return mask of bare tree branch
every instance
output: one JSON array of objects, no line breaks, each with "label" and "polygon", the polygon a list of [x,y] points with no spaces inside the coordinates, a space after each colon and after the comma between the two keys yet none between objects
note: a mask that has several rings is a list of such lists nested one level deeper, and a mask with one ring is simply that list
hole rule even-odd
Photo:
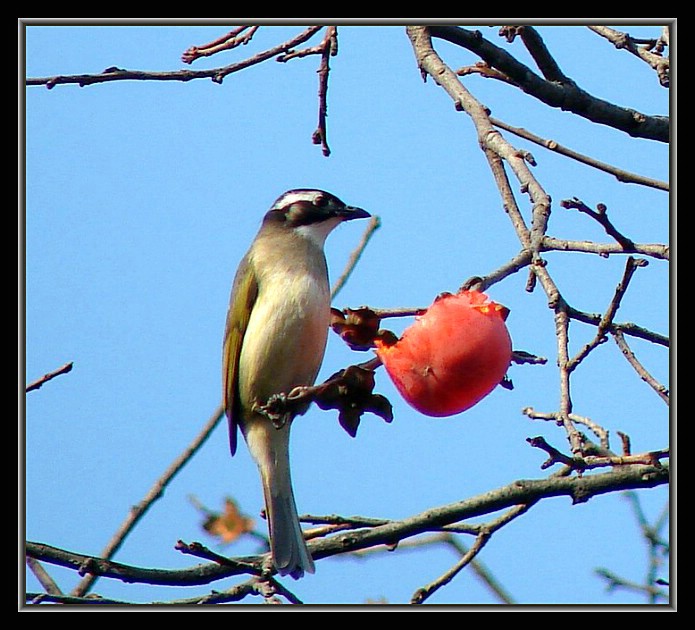
[{"label": "bare tree branch", "polygon": [[668,388],[657,381],[644,367],[634,354],[628,344],[622,331],[620,330],[613,330],[612,333],[614,340],[629,363],[635,370],[642,380],[646,382],[659,396],[668,406],[670,400]]},{"label": "bare tree branch", "polygon": [[533,26],[521,25],[519,26],[503,26],[500,30],[500,35],[506,38],[507,42],[511,43],[519,36],[545,79],[550,82],[567,83],[572,81],[564,74],[557,62],[551,54],[537,30]]},{"label": "bare tree branch", "polygon": [[26,386],[26,392],[36,390],[43,386],[47,382],[60,375],[68,373],[73,369],[73,362],[69,362],[47,374]]},{"label": "bare tree branch", "polygon": [[322,26],[312,26],[290,40],[261,52],[242,61],[211,69],[197,70],[182,70],[162,72],[154,72],[122,69],[115,66],[108,68],[99,74],[61,75],[50,77],[31,77],[26,79],[26,86],[43,85],[50,89],[57,85],[70,84],[76,84],[81,87],[101,83],[127,80],[150,81],[180,81],[185,82],[197,79],[210,79],[216,83],[221,83],[226,76],[278,56],[289,51],[294,47],[306,41],[323,28]]},{"label": "bare tree branch", "polygon": [[567,369],[571,371],[575,369],[593,349],[606,341],[606,333],[613,323],[614,318],[627,289],[632,276],[638,267],[646,266],[647,261],[643,259],[636,259],[630,256],[627,260],[623,276],[615,291],[612,299],[605,313],[602,317],[597,326],[597,330],[594,338],[582,347],[575,357],[570,360],[567,365]]},{"label": "bare tree branch", "polygon": [[[142,500],[131,509],[128,515],[102,552],[102,558],[106,560],[111,559],[121,546],[126,538],[156,500],[162,497],[165,488],[199,449],[208,438],[224,415],[221,405],[213,414],[193,441],[175,460],[151,488]],[[88,571],[86,576],[75,588],[71,594],[79,597],[88,592],[98,575]]]},{"label": "bare tree branch", "polygon": [[508,76],[527,93],[552,107],[570,111],[597,123],[607,125],[625,132],[632,136],[665,142],[669,142],[669,117],[647,115],[628,108],[618,106],[593,96],[583,90],[572,81],[561,83],[545,80],[504,50],[485,39],[479,31],[472,31],[460,27],[444,25],[429,27],[432,37],[440,38],[468,49],[480,56],[490,67],[495,68]]},{"label": "bare tree branch", "polygon": [[512,126],[500,120],[491,117],[491,122],[498,127],[545,148],[612,175],[621,182],[638,184],[662,190],[669,191],[669,183],[629,172],[572,150],[551,139],[545,139],[522,128]]},{"label": "bare tree branch", "polygon": [[340,292],[359,260],[375,231],[381,227],[381,219],[377,216],[373,215],[363,233],[361,240],[353,251],[342,273],[334,283],[331,289],[331,297],[334,298]]},{"label": "bare tree branch", "polygon": [[239,46],[248,44],[260,26],[241,26],[234,29],[227,34],[207,44],[200,46],[192,46],[183,53],[182,58],[183,62],[189,64],[199,58],[206,56],[210,56],[224,50],[229,50]]},{"label": "bare tree branch", "polygon": [[624,495],[630,502],[636,522],[640,528],[643,539],[647,547],[648,564],[644,582],[641,584],[628,580],[605,568],[597,568],[595,572],[606,580],[608,589],[612,590],[620,588],[644,593],[652,604],[656,603],[660,600],[668,600],[668,592],[661,587],[670,585],[659,575],[663,570],[663,560],[671,545],[662,537],[662,530],[668,522],[669,506],[666,502],[662,511],[651,524],[645,514],[640,501],[640,497],[633,491],[628,491]]},{"label": "bare tree branch", "polygon": [[[607,327],[607,331],[613,333],[616,331],[629,335],[640,338],[665,347],[670,347],[670,341],[668,336],[652,331],[631,322],[626,322],[622,323],[612,323]],[[587,313],[570,306],[568,308],[568,314],[571,318],[581,322],[593,325],[598,325],[603,317],[599,314]]]},{"label": "bare tree branch", "polygon": [[[670,83],[670,59],[662,56],[661,51],[657,52],[652,51],[658,47],[659,39],[650,41],[644,46],[639,46],[637,40],[626,33],[618,31],[609,27],[601,25],[589,26],[588,28],[609,41],[618,49],[625,49],[645,62],[655,70],[660,83],[664,87],[669,87]],[[668,33],[668,27],[664,27],[667,33]]]},{"label": "bare tree branch", "polygon": [[625,246],[620,244],[608,243],[599,243],[592,241],[582,241],[568,240],[545,236],[541,246],[541,251],[570,251],[597,254],[602,257],[607,257],[612,254],[636,254],[652,257],[656,259],[666,260],[670,260],[670,249],[668,245],[654,243],[642,244],[632,242],[631,246]]},{"label": "bare tree branch", "polygon": [[329,157],[330,149],[327,142],[327,103],[328,81],[330,69],[329,58],[338,54],[337,26],[327,26],[323,41],[319,45],[296,51],[290,51],[276,59],[280,62],[285,62],[291,59],[317,54],[321,56],[321,62],[317,72],[319,76],[319,116],[318,125],[312,136],[313,143],[321,145],[324,156]]},{"label": "bare tree branch", "polygon": [[[467,47],[481,56],[486,63],[503,71],[510,76],[526,91],[531,91],[535,79],[529,77],[532,72],[509,55],[483,39],[480,33],[471,33],[457,27],[408,27],[407,31],[422,73],[429,76],[449,94],[458,108],[470,116],[476,128],[479,142],[484,151],[503,200],[504,207],[511,220],[523,248],[522,252],[507,269],[511,272],[528,263],[533,275],[529,275],[527,290],[533,290],[536,278],[540,280],[555,318],[560,395],[558,422],[565,427],[573,455],[581,454],[583,446],[582,434],[575,428],[572,418],[573,408],[570,383],[570,375],[575,366],[569,357],[569,329],[572,319],[594,323],[601,328],[601,339],[605,333],[619,328],[663,343],[666,339],[632,325],[626,326],[613,323],[600,316],[589,316],[574,309],[567,303],[545,267],[545,261],[541,258],[550,212],[550,198],[528,168],[526,154],[515,149],[495,131],[487,109],[473,97],[461,83],[457,75],[442,60],[432,46],[431,36],[438,36]],[[532,221],[529,229],[518,207],[503,165],[508,163],[521,185],[522,192],[527,193],[532,204]],[[592,211],[581,205],[581,209],[600,221],[608,233],[616,239],[623,250],[635,249],[634,243],[615,229],[608,219],[605,210],[597,212]],[[546,67],[546,72],[557,77],[561,71],[552,64],[535,32],[529,44],[534,47],[537,61]],[[579,207],[576,202],[570,207]]]},{"label": "bare tree branch", "polygon": [[634,243],[620,232],[617,229],[608,218],[607,209],[604,204],[598,204],[595,211],[590,208],[579,199],[573,198],[574,199],[562,200],[560,204],[562,208],[575,209],[591,217],[601,225],[609,236],[611,236],[622,246],[624,250],[629,250],[634,249]]},{"label": "bare tree branch", "polygon": [[[313,559],[414,546],[433,531],[456,542],[463,534],[476,537],[470,546],[459,544],[459,559],[446,571],[417,590],[411,602],[423,603],[469,565],[475,568],[478,555],[494,533],[547,497],[568,496],[577,504],[600,494],[665,485],[669,481],[668,447],[632,454],[629,436],[617,431],[622,443],[622,455],[610,450],[609,430],[574,410],[571,376],[589,355],[611,335],[636,373],[668,404],[669,393],[636,358],[625,338],[631,335],[668,348],[669,338],[630,322],[614,321],[635,269],[647,261],[632,258],[631,253],[668,261],[669,245],[635,242],[609,220],[604,204],[592,209],[575,197],[559,205],[578,210],[598,222],[616,243],[570,240],[548,236],[552,200],[530,167],[536,163],[529,151],[512,145],[502,132],[512,134],[610,174],[622,181],[668,191],[670,184],[625,171],[490,117],[490,110],[463,85],[460,76],[474,72],[506,82],[550,106],[559,108],[638,137],[668,142],[669,117],[647,115],[598,99],[575,84],[563,71],[535,27],[506,25],[500,32],[510,43],[519,37],[538,69],[538,74],[477,32],[454,26],[410,26],[406,28],[423,78],[431,77],[470,118],[519,244],[519,251],[497,269],[463,284],[481,290],[525,270],[527,291],[542,290],[554,317],[559,400],[557,409],[543,414],[528,407],[523,412],[530,418],[555,422],[564,432],[569,445],[558,448],[541,436],[526,441],[547,454],[542,470],[559,463],[562,467],[546,479],[520,480],[484,494],[398,520],[362,517],[304,516],[302,520],[317,525],[306,532]],[[174,550],[203,559],[205,563],[178,570],[143,568],[112,561],[124,540],[209,435],[223,415],[219,408],[197,437],[169,467],[128,515],[99,558],[33,542],[26,543],[27,564],[47,593],[27,593],[27,601],[82,604],[115,602],[86,594],[99,576],[130,582],[174,586],[205,585],[228,577],[251,574],[251,578],[225,590],[167,603],[197,604],[239,601],[248,596],[259,596],[269,603],[302,601],[274,579],[267,554],[228,558],[196,542],[176,542]],[[329,155],[326,128],[329,57],[337,53],[337,31],[335,26],[314,26],[283,43],[236,63],[200,71],[142,72],[110,67],[102,73],[27,79],[27,85],[90,84],[122,80],[186,81],[205,77],[220,83],[227,75],[272,59],[282,62],[319,54],[318,124],[312,139]],[[542,254],[550,251],[629,255],[621,280],[601,315],[582,312],[567,303]],[[381,396],[372,394],[373,372],[379,363],[378,359],[341,371],[316,387],[296,389],[258,409],[272,417],[274,405],[316,401],[322,408],[339,409],[343,426],[354,436],[360,419],[342,417],[349,410],[371,411],[391,421],[391,405]],[[668,28],[658,40],[640,41],[606,27],[589,27],[618,47],[623,47],[654,67],[663,85],[668,85],[669,61],[661,55],[668,43]],[[205,45],[190,47],[183,55],[186,63],[246,44],[253,38],[258,26],[242,26]],[[433,36],[475,52],[483,61],[454,73],[431,45]],[[85,577],[68,597],[42,567],[45,562],[71,568]],[[654,576],[658,559],[654,556],[646,585],[634,585],[603,569],[609,587],[640,588],[654,601],[663,595]],[[334,296],[344,284],[380,222],[374,216],[333,289]],[[572,356],[570,352],[570,331],[579,322],[597,327],[593,339]],[[367,309],[374,318],[417,316],[427,308]],[[653,526],[640,519],[644,537],[653,536],[653,551],[663,543],[657,536],[660,519]],[[28,392],[72,368],[72,362],[26,386]],[[545,363],[545,359],[523,351],[514,351],[514,363]],[[324,28],[324,39],[317,45],[297,49]],[[358,310],[335,311],[345,327]],[[494,514],[505,511],[488,522],[466,522],[470,519]],[[600,439],[597,445],[583,433],[586,426]]]},{"label": "bare tree branch", "polygon": [[60,596],[63,594],[61,589],[45,569],[39,561],[31,557],[27,557],[26,562],[27,566],[36,577],[41,585],[45,590],[46,594]]},{"label": "bare tree branch", "polygon": [[473,562],[475,558],[490,539],[493,533],[519,516],[525,513],[533,505],[530,503],[515,506],[493,522],[481,529],[472,545],[460,558],[454,566],[438,578],[425,586],[418,589],[411,598],[411,603],[416,604],[422,604],[433,594],[442,587],[449,583],[467,566]]},{"label": "bare tree branch", "polygon": [[[621,490],[650,488],[666,484],[669,478],[669,468],[666,463],[658,467],[638,464],[627,466],[618,466],[609,472],[596,473],[579,477],[571,476],[529,480],[519,480],[495,490],[439,508],[434,508],[402,520],[392,521],[367,529],[340,533],[328,538],[310,541],[309,548],[315,560],[380,545],[392,546],[401,541],[421,533],[434,531],[467,518],[472,518],[552,497],[567,496],[575,503],[585,502],[595,496]],[[153,569],[133,566],[61,549],[40,543],[28,541],[24,550],[28,557],[73,569],[81,573],[112,578],[127,582],[138,582],[156,585],[187,586],[206,584],[234,575],[265,570],[267,556],[248,556],[224,566],[215,562],[182,569]]]}]

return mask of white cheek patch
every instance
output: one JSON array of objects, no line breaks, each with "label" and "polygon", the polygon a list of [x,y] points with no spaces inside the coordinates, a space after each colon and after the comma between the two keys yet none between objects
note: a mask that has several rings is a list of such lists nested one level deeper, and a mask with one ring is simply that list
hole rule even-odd
[{"label": "white cheek patch", "polygon": [[334,217],[321,222],[295,227],[294,232],[302,237],[307,239],[322,248],[328,235],[342,220],[340,217]]}]

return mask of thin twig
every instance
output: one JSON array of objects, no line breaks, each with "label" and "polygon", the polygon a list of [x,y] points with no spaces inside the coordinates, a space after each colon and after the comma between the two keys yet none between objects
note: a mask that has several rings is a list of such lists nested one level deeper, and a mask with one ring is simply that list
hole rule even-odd
[{"label": "thin twig", "polygon": [[228,75],[260,63],[284,53],[309,39],[324,27],[312,26],[288,41],[263,51],[242,61],[211,69],[167,71],[162,72],[134,71],[112,67],[98,74],[62,75],[50,77],[28,77],[25,85],[45,85],[49,90],[57,85],[70,84],[76,84],[81,87],[99,83],[127,80],[152,81],[181,81],[185,82],[197,79],[207,78],[217,83],[222,83],[223,79]]},{"label": "thin twig", "polygon": [[183,62],[189,64],[201,57],[210,56],[224,50],[232,49],[239,46],[248,44],[260,26],[239,26],[221,37],[207,44],[199,46],[192,46],[183,53],[182,58]]},{"label": "thin twig", "polygon": [[456,71],[457,76],[465,76],[475,74],[481,75],[481,77],[493,79],[506,83],[515,87],[520,87],[517,83],[505,74],[496,69],[491,67],[486,62],[479,61],[472,65],[460,67]]},{"label": "thin twig", "polygon": [[490,117],[492,124],[517,136],[530,141],[549,150],[570,158],[584,164],[612,175],[620,182],[638,184],[666,191],[670,188],[669,183],[632,173],[570,149],[560,144],[555,140],[543,138],[523,128],[515,127],[495,118]]},{"label": "thin twig", "polygon": [[657,381],[646,369],[636,357],[628,344],[622,331],[620,329],[611,331],[613,338],[628,362],[635,370],[642,380],[646,382],[659,396],[669,406],[670,398],[669,391],[667,387]]},{"label": "thin twig", "polygon": [[313,144],[321,144],[323,155],[327,157],[331,154],[327,141],[327,127],[326,123],[327,113],[327,103],[328,79],[330,71],[329,58],[336,55],[338,50],[337,26],[327,26],[323,41],[318,45],[295,51],[291,50],[277,58],[277,62],[286,62],[292,59],[305,57],[311,55],[321,55],[321,61],[317,73],[319,77],[319,87],[318,91],[319,105],[319,116],[318,125],[312,136]]},{"label": "thin twig", "polygon": [[136,602],[130,602],[122,600],[117,600],[93,595],[89,595],[85,597],[77,597],[69,595],[46,593],[27,592],[25,595],[25,600],[28,604],[35,605],[46,603],[57,603],[67,605],[86,605],[90,606],[109,605],[132,605]]},{"label": "thin twig", "polygon": [[630,591],[646,594],[653,603],[658,599],[668,599],[668,595],[662,590],[654,586],[647,586],[625,579],[606,569],[600,568],[595,570],[597,575],[605,579],[607,583],[607,589],[610,591],[620,588]]},{"label": "thin twig", "polygon": [[190,555],[211,561],[226,567],[242,568],[251,573],[261,573],[254,563],[247,563],[228,558],[213,551],[204,545],[198,542],[186,543],[180,539],[176,544],[174,548],[184,554]]},{"label": "thin twig", "polygon": [[470,548],[463,554],[456,564],[437,579],[416,591],[411,598],[411,604],[422,604],[438,590],[452,581],[457,574],[475,559],[478,554],[489,540],[494,532],[526,512],[535,502],[514,506],[504,514],[482,528]]},{"label": "thin twig", "polygon": [[330,525],[345,526],[354,529],[379,526],[392,521],[388,519],[361,517],[356,516],[346,517],[337,514],[325,515],[307,515],[300,516],[301,522],[320,525]]},{"label": "thin twig", "polygon": [[603,467],[626,466],[641,464],[660,467],[660,460],[670,458],[670,450],[665,448],[638,454],[622,455],[584,455],[576,452],[573,456],[566,455],[550,444],[541,436],[526,439],[531,446],[545,451],[550,457],[540,466],[544,470],[557,463],[562,464],[570,469],[580,471]]},{"label": "thin twig", "polygon": [[599,322],[597,328],[594,338],[582,347],[578,353],[568,363],[566,368],[572,372],[591,351],[607,340],[606,334],[613,323],[614,318],[625,294],[628,288],[631,278],[638,267],[646,266],[647,261],[643,259],[636,259],[631,256],[627,259],[622,279],[616,288],[612,299],[606,311]]},{"label": "thin twig", "polygon": [[490,539],[491,534],[488,532],[481,532],[476,538],[473,544],[454,566],[434,581],[418,589],[411,597],[410,604],[422,604],[439,589],[452,581],[455,576],[472,561]]},{"label": "thin twig", "polygon": [[[162,497],[166,487],[200,448],[216,427],[224,415],[221,405],[212,415],[199,433],[184,451],[176,458],[162,475],[154,484],[140,502],[131,509],[128,515],[102,552],[101,557],[105,560],[111,559],[121,546],[126,538],[156,500]],[[82,596],[91,588],[97,576],[89,573],[75,588],[71,594],[78,596]]]},{"label": "thin twig", "polygon": [[26,386],[26,392],[27,392],[39,389],[42,385],[56,377],[60,375],[65,374],[69,372],[73,369],[73,362],[69,362],[53,371],[46,374],[40,378]]},{"label": "thin twig", "polygon": [[633,242],[631,248],[617,243],[600,243],[592,241],[582,241],[559,239],[554,237],[544,236],[541,246],[541,251],[568,251],[595,254],[601,257],[607,258],[612,254],[637,254],[663,260],[670,260],[670,247],[664,244],[652,243],[643,244]]},{"label": "thin twig", "polygon": [[425,307],[417,308],[419,307],[397,307],[399,308],[379,309],[371,309],[378,318],[387,318],[406,317],[423,315],[428,309]]},{"label": "thin twig", "polygon": [[331,290],[331,297],[334,298],[343,287],[359,260],[375,231],[382,225],[379,216],[372,216],[364,231],[360,241],[350,256],[343,271],[339,277],[335,282]]},{"label": "thin twig", "polygon": [[606,26],[598,25],[596,26],[588,26],[589,29],[610,41],[617,49],[625,49],[645,62],[656,71],[657,76],[661,85],[668,88],[670,84],[670,61],[668,57],[664,57],[659,53],[652,52],[651,49],[655,48],[658,42],[664,40],[662,38],[651,40],[646,47],[637,45],[640,41],[626,33],[618,31]]},{"label": "thin twig", "polygon": [[62,590],[48,573],[40,562],[34,558],[30,557],[26,557],[26,564],[38,580],[41,585],[45,590],[47,594],[54,595],[63,595]]},{"label": "thin twig", "polygon": [[[515,600],[500,583],[499,581],[478,558],[474,558],[470,563],[471,569],[482,583],[502,602],[506,604],[516,604]],[[468,552],[469,547],[461,543],[459,537],[456,537],[446,532],[439,535],[445,538],[447,543],[457,551],[462,558]]]},{"label": "thin twig", "polygon": [[260,595],[258,584],[259,577],[252,577],[252,578],[221,591],[215,590],[208,594],[195,597],[178,599],[166,602],[158,601],[151,602],[154,605],[193,606],[200,605],[222,604],[241,601],[248,596]]},{"label": "thin twig", "polygon": [[[470,547],[462,542],[459,536],[454,535],[457,531],[457,526],[445,526],[442,531],[431,534],[425,534],[419,537],[400,542],[397,547],[398,551],[426,549],[435,545],[443,545],[454,550],[458,557],[461,558],[469,553]],[[514,604],[515,600],[511,596],[490,571],[478,558],[474,558],[469,562],[470,569],[477,577],[485,587],[489,589],[499,601],[505,604]],[[386,551],[391,554],[394,549],[381,546],[369,548],[352,553],[349,557],[358,557],[362,558],[377,554],[382,554]],[[482,524],[466,528],[471,530],[464,533],[473,533],[477,536],[487,527]]]},{"label": "thin twig", "polygon": [[576,455],[582,452],[582,435],[576,428],[571,418],[573,409],[572,404],[570,382],[569,331],[570,318],[569,313],[569,308],[564,299],[562,299],[555,310],[555,320],[557,344],[557,360],[559,372],[560,388],[560,395],[558,419],[566,430],[572,453]]},{"label": "thin twig", "polygon": [[482,291],[499,282],[505,278],[526,268],[532,263],[533,255],[530,249],[524,248],[514,257],[496,270],[485,276],[480,278],[479,285],[480,290]]},{"label": "thin twig", "polygon": [[606,205],[601,203],[597,204],[596,210],[591,209],[583,202],[576,198],[563,200],[560,203],[561,207],[568,209],[576,209],[580,212],[589,216],[598,222],[604,229],[608,235],[613,237],[625,250],[634,250],[634,242],[617,230],[608,217]]},{"label": "thin twig", "polygon": [[326,121],[328,108],[327,104],[328,82],[330,67],[329,61],[330,57],[337,54],[337,28],[334,26],[329,26],[326,30],[321,57],[321,62],[317,72],[319,77],[319,85],[318,92],[319,104],[318,125],[312,136],[313,143],[321,145],[323,155],[327,157],[331,154],[327,139],[327,125]]},{"label": "thin twig", "polygon": [[[608,454],[609,447],[609,434],[608,430],[598,424],[594,421],[587,417],[572,413],[569,419],[574,423],[579,424],[587,427],[599,438],[602,448],[606,450],[606,454]],[[530,418],[540,420],[559,422],[559,416],[558,412],[538,412],[532,407],[526,407],[521,410],[523,414]]]},{"label": "thin twig", "polygon": [[660,535],[660,530],[665,526],[668,519],[669,511],[669,506],[668,502],[664,504],[662,511],[655,521],[653,525],[648,520],[643,508],[638,494],[632,491],[628,491],[624,495],[631,505],[636,520],[639,526],[643,536],[650,544],[663,550],[668,551],[670,546],[667,540],[662,539]]},{"label": "thin twig", "polygon": [[[607,331],[612,333],[619,331],[625,334],[643,339],[662,346],[669,347],[670,343],[669,337],[642,327],[631,322],[617,323],[613,322],[608,326]],[[602,315],[589,313],[584,312],[568,305],[568,314],[570,318],[585,323],[593,325],[598,325],[602,319]]]},{"label": "thin twig", "polygon": [[199,605],[221,604],[240,601],[250,595],[262,595],[258,583],[260,578],[256,577],[252,578],[221,591],[215,590],[208,594],[190,598],[185,598],[168,601],[153,601],[152,605],[194,606]]}]

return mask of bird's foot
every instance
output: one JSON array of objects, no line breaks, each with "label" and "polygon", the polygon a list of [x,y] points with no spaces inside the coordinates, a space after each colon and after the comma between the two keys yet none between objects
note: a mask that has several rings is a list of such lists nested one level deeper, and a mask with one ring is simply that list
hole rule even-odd
[{"label": "bird's foot", "polygon": [[265,404],[261,405],[257,404],[253,406],[253,411],[260,414],[269,419],[275,428],[280,429],[286,424],[290,414],[287,402],[288,398],[286,394],[282,393],[272,395]]}]

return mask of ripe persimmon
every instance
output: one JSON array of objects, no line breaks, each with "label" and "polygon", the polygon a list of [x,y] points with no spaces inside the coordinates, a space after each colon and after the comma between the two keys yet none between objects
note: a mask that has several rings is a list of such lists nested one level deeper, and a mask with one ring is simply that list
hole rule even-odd
[{"label": "ripe persimmon", "polygon": [[507,308],[492,301],[482,291],[462,290],[455,294],[446,293],[439,296],[423,315],[417,317],[414,322],[394,344],[385,339],[376,339],[376,352],[401,396],[414,408],[427,416],[448,416],[465,411],[490,393],[504,378],[511,360],[512,345],[505,321],[509,312]]}]

